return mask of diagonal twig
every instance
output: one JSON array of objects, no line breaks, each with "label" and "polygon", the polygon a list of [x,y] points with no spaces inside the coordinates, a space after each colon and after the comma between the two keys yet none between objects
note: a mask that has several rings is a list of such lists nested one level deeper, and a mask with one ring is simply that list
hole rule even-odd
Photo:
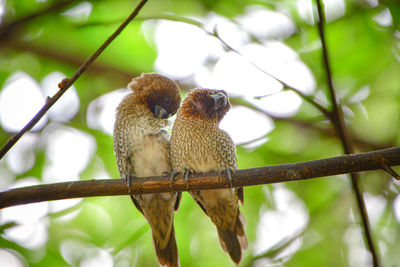
[{"label": "diagonal twig", "polygon": [[141,0],[134,10],[130,15],[117,29],[101,46],[89,59],[85,61],[70,79],[68,78],[64,79],[59,85],[59,91],[51,97],[48,97],[45,104],[35,116],[29,122],[24,128],[10,138],[0,151],[0,159],[4,156],[15,143],[28,131],[37,123],[52,106],[66,91],[85,71],[93,62],[105,49],[122,31],[137,15],[141,9],[148,0]]},{"label": "diagonal twig", "polygon": [[[338,104],[333,84],[332,76],[329,61],[328,51],[324,31],[325,18],[321,0],[316,0],[319,20],[317,24],[322,46],[323,60],[329,90],[333,109],[331,120],[341,140],[344,151],[347,154],[354,153],[354,148],[346,132],[346,127],[344,122],[342,110]],[[371,253],[373,264],[374,267],[379,267],[379,260],[378,253],[375,247],[373,240],[368,218],[368,216],[362,195],[359,183],[359,175],[355,173],[351,173],[351,182],[360,214],[364,231],[364,236],[366,240],[368,249]]]}]

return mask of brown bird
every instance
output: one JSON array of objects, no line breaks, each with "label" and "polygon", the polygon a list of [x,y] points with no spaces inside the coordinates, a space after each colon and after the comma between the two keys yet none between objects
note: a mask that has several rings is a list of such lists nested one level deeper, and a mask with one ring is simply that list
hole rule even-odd
[{"label": "brown bird", "polygon": [[[226,92],[222,90],[196,89],[186,96],[180,108],[172,130],[171,139],[171,160],[174,173],[184,173],[187,180],[189,173],[200,173],[225,171],[230,182],[230,172],[237,169],[235,146],[228,134],[219,128],[219,123],[231,107]],[[244,230],[245,224],[244,216],[240,212],[238,204],[239,200],[243,205],[243,188],[194,191],[190,192],[194,199],[217,227],[220,243],[222,247],[236,264],[240,263],[242,256],[242,250],[247,249],[248,241]]]},{"label": "brown bird", "polygon": [[[169,155],[169,145],[170,135],[166,128],[169,124],[168,118],[177,112],[181,100],[179,88],[175,82],[162,75],[152,73],[150,74],[143,74],[139,77],[135,78],[127,86],[133,91],[124,98],[117,108],[116,119],[114,127],[114,152],[116,156],[118,168],[121,178],[126,179],[129,187],[130,180],[139,177],[158,176],[166,172],[172,172]],[[174,210],[178,209],[181,193],[157,193],[155,194],[131,195],[132,200],[138,210],[144,215],[151,227],[154,247],[160,265],[171,267],[179,266],[179,262],[173,222]]]}]

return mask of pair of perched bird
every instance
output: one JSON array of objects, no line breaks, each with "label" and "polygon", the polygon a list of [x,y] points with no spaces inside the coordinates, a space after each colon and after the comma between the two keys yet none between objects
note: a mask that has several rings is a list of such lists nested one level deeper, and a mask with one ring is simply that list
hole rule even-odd
[{"label": "pair of perched bird", "polygon": [[[231,107],[226,92],[221,90],[196,89],[189,93],[180,105],[181,100],[179,87],[174,81],[162,75],[151,73],[136,78],[127,86],[133,91],[125,97],[118,107],[114,129],[114,152],[116,156],[120,176],[129,182],[132,178],[141,177],[157,176],[166,172],[172,175],[177,172],[185,174],[196,173],[216,172],[224,170],[230,179],[230,172],[237,169],[235,150],[235,145],[227,133],[219,129],[219,123]],[[239,211],[238,202],[243,202],[243,188],[237,188],[212,190],[190,191],[191,195],[216,226],[221,246],[230,256],[237,265],[241,261],[242,253],[247,247],[247,238],[244,231],[245,224],[243,215]],[[137,208],[145,217],[150,225],[152,232],[154,248],[160,264],[168,267],[179,266],[179,262],[173,222],[175,212],[178,208],[181,197],[180,193],[135,194],[130,196]],[[178,112],[171,134],[165,129],[169,124],[168,118]]]}]

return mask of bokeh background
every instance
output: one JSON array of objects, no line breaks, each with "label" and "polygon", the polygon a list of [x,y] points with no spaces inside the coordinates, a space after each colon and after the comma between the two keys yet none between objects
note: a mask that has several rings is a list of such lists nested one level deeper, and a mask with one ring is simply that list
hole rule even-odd
[{"label": "bokeh background", "polygon": [[[321,55],[321,44],[318,32],[315,1],[306,0],[263,1],[257,0],[167,0],[150,0],[137,17],[79,79],[36,126],[19,141],[0,162],[0,189],[65,181],[113,178],[119,178],[112,149],[112,130],[116,106],[127,91],[125,87],[132,78],[144,72],[159,72],[176,79],[182,88],[182,97],[190,88],[201,87],[224,89],[229,92],[233,106],[221,125],[236,141],[239,169],[317,159],[343,154],[342,147],[329,121],[313,106],[293,91],[285,89],[271,74],[328,109],[331,107]],[[0,0],[0,139],[0,145],[26,124],[45,102],[46,96],[52,96],[57,90],[57,84],[65,77],[70,77],[77,69],[113,32],[135,7],[138,1],[129,0],[68,1],[62,9],[58,0]],[[247,219],[247,234],[251,243],[240,266],[371,266],[371,258],[364,245],[359,216],[348,178],[344,175],[308,181],[249,187],[245,188],[245,204],[241,209]],[[326,34],[335,89],[343,110],[347,127],[358,153],[399,145],[400,83],[400,4],[394,0],[325,0]],[[158,266],[152,247],[150,229],[127,196],[54,201],[9,208],[0,211],[0,266]],[[374,238],[384,266],[396,266],[400,261],[400,183],[383,172],[362,173],[361,183]],[[184,193],[179,212],[174,216],[181,266],[233,266],[230,260],[220,247],[215,228],[186,192]],[[20,22],[12,27],[6,25],[16,21]]]}]

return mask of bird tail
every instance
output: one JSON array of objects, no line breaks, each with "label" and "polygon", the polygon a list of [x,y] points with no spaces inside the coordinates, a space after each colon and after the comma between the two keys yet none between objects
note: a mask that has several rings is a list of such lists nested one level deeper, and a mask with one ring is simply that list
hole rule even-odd
[{"label": "bird tail", "polygon": [[153,234],[153,239],[154,249],[156,253],[159,262],[161,266],[170,267],[178,267],[179,265],[178,253],[175,236],[174,226],[172,224],[172,228],[170,234],[169,240],[165,247],[161,247],[159,243],[157,242],[156,241],[154,236]]},{"label": "bird tail", "polygon": [[245,226],[245,220],[243,215],[238,210],[238,214],[236,220],[236,224],[233,230],[228,229],[224,229],[217,227],[220,243],[222,247],[230,256],[230,257],[237,266],[240,262],[242,257],[242,251],[247,249],[248,245],[248,241],[244,230]]}]

